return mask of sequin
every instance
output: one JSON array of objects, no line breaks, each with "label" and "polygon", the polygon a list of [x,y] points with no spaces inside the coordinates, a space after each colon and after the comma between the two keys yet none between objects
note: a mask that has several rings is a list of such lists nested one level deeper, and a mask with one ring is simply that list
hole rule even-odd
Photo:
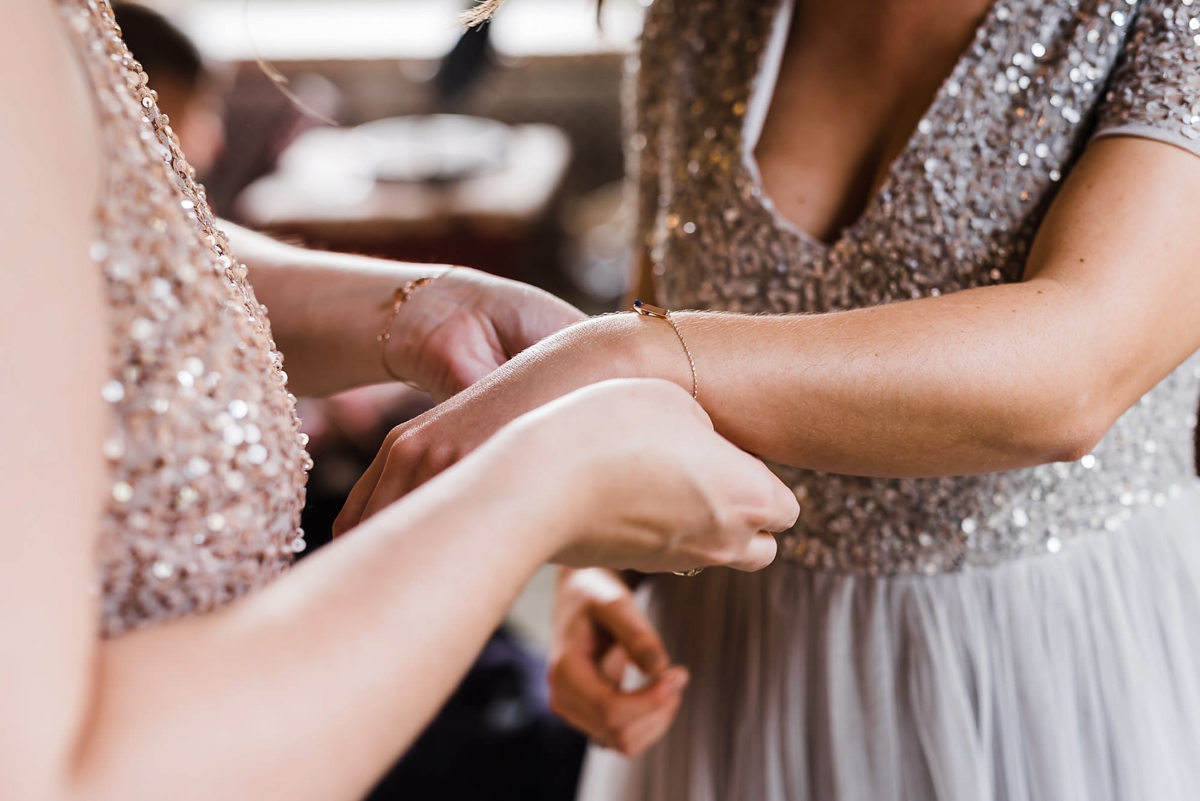
[{"label": "sequin", "polygon": [[[103,519],[98,550],[98,574],[102,590],[100,630],[107,636],[178,616],[211,610],[260,586],[287,569],[299,527],[308,457],[301,446],[293,401],[283,383],[266,316],[222,234],[140,67],[122,43],[106,0],[58,0],[75,50],[88,73],[104,135],[104,188],[97,206],[96,236],[89,252],[105,279],[111,329],[110,379],[99,390],[111,414],[112,430],[103,447],[111,470],[112,499]],[[225,432],[210,422],[236,402],[246,418],[254,415],[263,449],[269,449],[276,472],[272,481],[256,475],[249,481],[238,468],[240,453],[225,442]]]},{"label": "sequin", "polygon": [[246,458],[249,463],[253,465],[261,465],[266,462],[268,455],[267,449],[262,444],[255,444],[246,450]]},{"label": "sequin", "polygon": [[[655,0],[649,7],[637,74],[627,89],[629,134],[646,144],[626,153],[631,179],[638,184],[638,241],[647,244],[660,301],[666,306],[751,313],[813,313],[865,307],[1019,280],[1032,240],[1063,178],[1093,136],[1144,130],[1200,153],[1186,132],[1200,97],[1196,52],[1178,20],[1168,23],[1162,11],[1178,4],[1148,0],[1116,10],[1109,0],[1008,0],[995,4],[860,218],[827,246],[779,217],[757,181],[744,121],[763,118],[766,86],[758,78],[770,48],[744,49],[740,41],[770,41],[781,0]],[[1121,504],[1126,491],[1154,506],[1166,505],[1182,486],[1195,486],[1191,420],[1200,391],[1200,356],[1193,356],[1120,419],[1092,453],[1075,462],[977,476],[896,480],[861,478],[775,467],[802,501],[797,527],[781,537],[781,555],[814,569],[878,575],[951,571],[1030,555],[1060,553],[1078,538],[1124,526],[1138,507]],[[687,221],[697,227],[689,237],[677,229]],[[702,167],[694,176],[686,168],[693,160]],[[732,110],[744,103],[745,118]]]},{"label": "sequin", "polygon": [[223,438],[226,444],[233,446],[241,445],[245,440],[245,432],[239,425],[228,425],[223,430]]},{"label": "sequin", "polygon": [[101,391],[102,398],[110,403],[116,403],[122,400],[125,395],[125,389],[121,382],[116,380],[111,380],[104,384]]}]

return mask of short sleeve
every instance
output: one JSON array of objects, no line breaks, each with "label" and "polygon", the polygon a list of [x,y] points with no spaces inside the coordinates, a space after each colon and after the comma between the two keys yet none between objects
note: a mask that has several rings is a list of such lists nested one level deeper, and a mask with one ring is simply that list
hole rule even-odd
[{"label": "short sleeve", "polygon": [[1130,9],[1132,27],[1125,40],[1124,51],[1111,75],[1108,92],[1099,106],[1095,137],[1121,135],[1145,137],[1175,145],[1200,155],[1200,0],[1141,0]]}]

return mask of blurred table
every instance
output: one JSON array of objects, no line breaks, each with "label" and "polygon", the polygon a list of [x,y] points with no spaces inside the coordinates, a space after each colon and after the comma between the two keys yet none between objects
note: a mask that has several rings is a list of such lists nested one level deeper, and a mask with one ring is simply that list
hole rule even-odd
[{"label": "blurred table", "polygon": [[464,264],[509,277],[525,278],[523,252],[544,219],[570,162],[571,150],[567,137],[554,126],[537,124],[510,126],[494,121],[455,115],[432,115],[381,120],[354,128],[317,128],[302,135],[282,154],[277,171],[250,184],[238,200],[238,216],[251,226],[280,235],[298,237],[310,246],[416,261]]}]

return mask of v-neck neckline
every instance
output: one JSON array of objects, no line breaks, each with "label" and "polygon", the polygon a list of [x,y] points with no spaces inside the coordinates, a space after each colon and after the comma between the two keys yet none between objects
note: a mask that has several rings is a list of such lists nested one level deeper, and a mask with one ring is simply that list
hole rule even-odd
[{"label": "v-neck neckline", "polygon": [[948,99],[953,99],[948,89],[952,83],[961,89],[960,75],[968,69],[974,43],[982,31],[989,29],[994,23],[999,2],[992,2],[954,66],[943,80],[903,146],[889,165],[884,180],[868,200],[857,217],[841,229],[832,241],[827,242],[782,215],[763,187],[761,172],[755,152],[775,98],[775,91],[789,39],[796,4],[800,0],[777,0],[777,7],[758,68],[754,75],[742,131],[742,160],[751,177],[759,205],[770,214],[777,227],[791,233],[809,246],[823,253],[836,249],[873,216],[895,182],[897,168],[918,146],[918,139],[927,135],[930,119]]}]

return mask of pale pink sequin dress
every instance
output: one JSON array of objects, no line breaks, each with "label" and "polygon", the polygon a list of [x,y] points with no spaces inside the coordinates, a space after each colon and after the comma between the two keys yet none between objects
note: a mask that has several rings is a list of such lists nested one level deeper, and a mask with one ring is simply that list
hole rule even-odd
[{"label": "pale pink sequin dress", "polygon": [[112,430],[103,448],[110,467],[110,493],[97,555],[103,631],[107,636],[184,615],[209,611],[264,584],[284,571],[304,543],[299,521],[309,460],[266,315],[220,230],[142,71],[123,44],[106,0],[62,0],[59,7],[80,59],[90,77],[103,138],[105,172],[92,257],[105,276],[112,323],[110,381],[96,390],[112,409]]}]

